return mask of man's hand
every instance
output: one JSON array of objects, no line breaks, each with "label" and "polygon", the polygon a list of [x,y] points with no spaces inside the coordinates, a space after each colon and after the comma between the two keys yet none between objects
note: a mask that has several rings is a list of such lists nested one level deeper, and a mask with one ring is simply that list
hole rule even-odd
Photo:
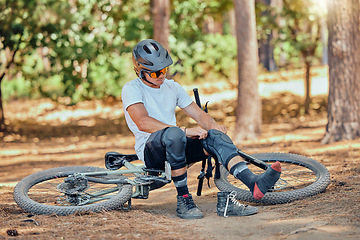
[{"label": "man's hand", "polygon": [[186,131],[186,136],[194,139],[197,138],[201,139],[205,139],[207,136],[208,132],[204,129],[198,126],[199,127],[187,128],[186,127],[185,133]]},{"label": "man's hand", "polygon": [[[227,134],[227,132],[226,127],[222,125],[218,125],[214,119],[208,114],[206,113],[193,102],[188,106],[182,109],[185,113],[197,122],[201,127],[199,131],[204,131],[212,129],[216,129],[226,134]],[[196,138],[196,132],[193,133],[193,130],[188,131],[191,132],[191,136],[188,137],[191,137]],[[206,132],[206,135],[201,135],[206,137],[201,138],[199,137],[201,139],[206,138],[207,134]],[[195,129],[197,128],[193,128],[191,129]]]},{"label": "man's hand", "polygon": [[227,134],[227,130],[225,126],[221,125],[219,125],[214,129],[216,129],[226,134]]},{"label": "man's hand", "polygon": [[[199,126],[198,127],[188,128],[186,128],[186,136],[192,138],[196,139],[194,138],[205,139],[207,137],[208,133],[208,131],[204,129]],[[225,126],[221,125],[217,125],[216,129],[226,134],[227,134],[227,130]]]}]

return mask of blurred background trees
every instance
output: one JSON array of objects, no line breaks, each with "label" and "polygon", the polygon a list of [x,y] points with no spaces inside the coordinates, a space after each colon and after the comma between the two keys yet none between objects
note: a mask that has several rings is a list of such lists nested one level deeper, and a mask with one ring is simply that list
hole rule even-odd
[{"label": "blurred background trees", "polygon": [[[113,98],[119,99],[122,85],[135,77],[131,63],[131,50],[138,41],[147,38],[155,38],[169,48],[175,63],[170,69],[170,76],[183,83],[207,81],[226,81],[233,86],[238,86],[238,69],[238,49],[243,46],[241,40],[235,36],[249,22],[237,21],[233,0],[79,0],[0,0],[0,79],[1,83],[0,108],[0,125],[3,130],[5,125],[2,102],[10,99],[47,97],[64,104],[70,105],[82,100]],[[256,68],[265,71],[305,68],[307,73],[305,77],[306,93],[304,108],[306,113],[311,100],[310,91],[311,81],[310,76],[311,66],[326,63],[327,29],[325,24],[326,13],[325,0],[255,0],[255,19],[250,21],[255,24],[258,50],[255,54],[259,57]],[[250,81],[257,82],[256,77],[252,76]]]},{"label": "blurred background trees", "polygon": [[257,48],[255,10],[255,4],[254,0],[235,0],[236,37],[237,39],[238,73],[238,97],[236,111],[236,118],[234,138],[235,143],[239,143],[245,139],[254,139],[261,134],[262,117],[261,102],[258,90],[257,73],[258,58],[257,55]]},{"label": "blurred background trees", "polygon": [[328,6],[329,12],[328,16],[329,30],[329,78],[328,115],[328,123],[326,127],[326,133],[321,143],[329,143],[345,139],[350,140],[360,136],[360,45],[360,1],[345,0],[343,1],[338,0],[328,1]]}]

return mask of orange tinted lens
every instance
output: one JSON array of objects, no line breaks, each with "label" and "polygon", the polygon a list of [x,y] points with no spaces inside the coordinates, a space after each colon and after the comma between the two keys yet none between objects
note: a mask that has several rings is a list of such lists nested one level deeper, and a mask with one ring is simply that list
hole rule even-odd
[{"label": "orange tinted lens", "polygon": [[167,71],[168,68],[167,67],[165,68],[155,72],[150,72],[150,77],[152,78],[156,78],[160,77],[161,73],[165,75]]},{"label": "orange tinted lens", "polygon": [[164,74],[165,75],[167,71],[168,68],[167,67],[159,71],[160,72]]},{"label": "orange tinted lens", "polygon": [[156,72],[151,72],[150,75],[151,78],[158,78]]}]

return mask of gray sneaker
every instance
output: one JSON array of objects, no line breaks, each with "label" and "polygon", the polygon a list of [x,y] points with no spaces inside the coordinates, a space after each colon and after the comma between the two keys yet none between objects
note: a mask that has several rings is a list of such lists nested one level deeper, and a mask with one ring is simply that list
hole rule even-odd
[{"label": "gray sneaker", "polygon": [[191,194],[186,195],[188,196],[177,196],[177,208],[176,213],[177,211],[177,216],[184,219],[199,219],[204,217],[204,216],[200,209],[196,206],[194,202]]},{"label": "gray sneaker", "polygon": [[237,201],[236,198],[236,192],[234,191],[232,192],[218,192],[217,195],[218,199],[217,206],[217,215],[226,217],[231,216],[245,216],[252,215],[258,213],[258,208],[248,205],[244,205]]}]

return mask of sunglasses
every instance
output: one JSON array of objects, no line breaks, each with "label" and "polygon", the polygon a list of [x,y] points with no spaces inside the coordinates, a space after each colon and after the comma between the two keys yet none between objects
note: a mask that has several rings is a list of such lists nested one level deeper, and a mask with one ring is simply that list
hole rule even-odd
[{"label": "sunglasses", "polygon": [[152,72],[147,72],[151,78],[159,78],[161,74],[164,74],[165,75],[168,69],[168,67],[164,68],[158,71]]}]

